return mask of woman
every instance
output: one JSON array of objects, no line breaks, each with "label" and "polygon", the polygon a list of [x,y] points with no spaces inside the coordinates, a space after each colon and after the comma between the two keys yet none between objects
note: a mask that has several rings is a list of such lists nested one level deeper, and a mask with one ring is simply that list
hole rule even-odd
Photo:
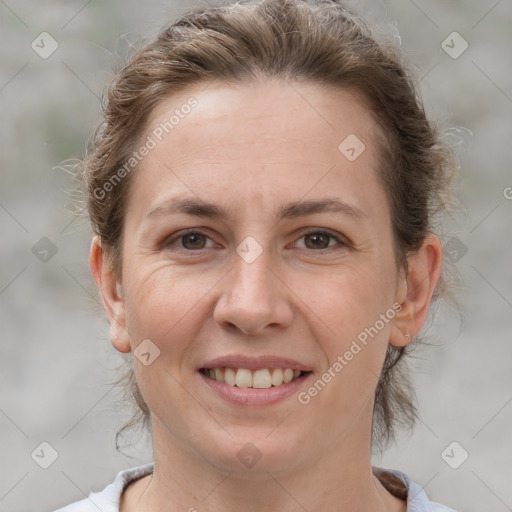
[{"label": "woman", "polygon": [[443,291],[442,250],[434,226],[447,201],[452,160],[422,108],[398,51],[376,42],[365,22],[334,0],[253,0],[189,11],[136,54],[111,83],[102,126],[82,167],[94,233],[89,262],[108,316],[113,347],[134,356],[127,379],[152,434],[154,463],[124,471],[103,491],[60,511],[247,510],[450,511],[444,506],[430,502],[421,488],[401,472],[371,468],[371,450],[392,440],[397,426],[414,424],[415,411],[403,363],[408,348],[420,331],[432,303]]}]

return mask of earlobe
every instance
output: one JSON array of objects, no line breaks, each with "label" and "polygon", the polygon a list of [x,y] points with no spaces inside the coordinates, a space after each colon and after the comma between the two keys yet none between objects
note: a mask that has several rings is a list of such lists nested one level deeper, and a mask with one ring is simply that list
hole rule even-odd
[{"label": "earlobe", "polygon": [[95,236],[92,241],[90,252],[90,268],[101,296],[104,309],[110,324],[110,336],[114,347],[121,352],[128,352],[131,350],[130,343],[130,338],[126,329],[125,305],[122,290],[122,286],[107,258],[101,245],[101,241],[99,236]]},{"label": "earlobe", "polygon": [[414,336],[408,331],[406,327],[401,327],[395,323],[392,328],[392,333],[391,331],[389,343],[394,346],[405,346],[412,342]]},{"label": "earlobe", "polygon": [[390,336],[389,344],[396,346],[404,346],[410,343],[415,336],[419,333],[425,321],[434,291],[441,273],[442,255],[441,244],[438,237],[433,234],[429,233],[425,238],[420,249],[407,260],[407,276],[401,276],[397,294],[397,301],[401,304],[401,308],[396,317]]}]

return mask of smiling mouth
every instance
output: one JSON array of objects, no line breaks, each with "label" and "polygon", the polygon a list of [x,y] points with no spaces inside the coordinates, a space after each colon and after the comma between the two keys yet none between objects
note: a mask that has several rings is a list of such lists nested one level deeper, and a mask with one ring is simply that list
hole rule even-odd
[{"label": "smiling mouth", "polygon": [[203,368],[199,371],[207,377],[218,382],[224,383],[229,386],[234,386],[244,388],[266,389],[280,386],[301,378],[310,373],[309,371],[294,370],[290,368],[264,368],[253,370],[245,368]]}]

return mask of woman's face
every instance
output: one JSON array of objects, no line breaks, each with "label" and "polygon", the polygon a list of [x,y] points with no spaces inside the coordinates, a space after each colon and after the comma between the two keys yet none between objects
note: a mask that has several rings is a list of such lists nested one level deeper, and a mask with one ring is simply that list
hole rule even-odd
[{"label": "woman's face", "polygon": [[[134,365],[141,392],[151,411],[154,441],[177,447],[191,457],[228,471],[287,471],[315,463],[345,447],[369,445],[374,393],[399,305],[405,298],[394,255],[389,203],[376,173],[381,162],[375,146],[379,129],[365,107],[348,92],[327,92],[317,86],[273,81],[258,85],[234,86],[215,84],[196,87],[163,102],[153,114],[142,142],[156,141],[134,173],[125,222],[118,318],[135,353]],[[180,114],[166,134],[162,127],[178,110]],[[301,375],[287,383],[293,370]]]}]

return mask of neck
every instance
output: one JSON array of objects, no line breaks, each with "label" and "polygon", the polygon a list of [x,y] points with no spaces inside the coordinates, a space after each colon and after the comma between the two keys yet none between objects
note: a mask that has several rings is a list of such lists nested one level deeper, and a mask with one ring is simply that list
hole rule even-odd
[{"label": "neck", "polygon": [[153,475],[144,482],[138,482],[137,491],[131,495],[130,503],[121,508],[122,512],[157,510],[161,511],[172,510],[220,512],[275,510],[290,512],[300,510],[330,512],[359,512],[369,510],[376,512],[392,511],[401,512],[406,510],[406,504],[390,494],[372,473],[369,443],[363,441],[369,438],[369,431],[355,426],[353,435],[348,435],[334,447],[316,454],[313,460],[304,460],[279,468],[273,465],[266,468],[262,463],[259,471],[255,471],[259,464],[249,471],[229,470],[217,468],[204,458],[185,447],[169,434],[155,418],[152,427],[155,465]]}]

